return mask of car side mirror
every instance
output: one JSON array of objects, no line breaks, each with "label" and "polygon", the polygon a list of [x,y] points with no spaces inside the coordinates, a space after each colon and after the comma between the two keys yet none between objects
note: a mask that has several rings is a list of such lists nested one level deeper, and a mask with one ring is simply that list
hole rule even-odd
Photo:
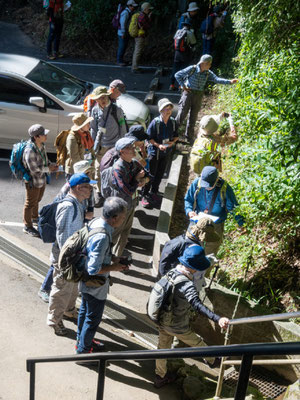
[{"label": "car side mirror", "polygon": [[45,102],[43,98],[41,97],[30,97],[29,99],[29,103],[38,107],[40,112],[45,113],[46,111]]}]

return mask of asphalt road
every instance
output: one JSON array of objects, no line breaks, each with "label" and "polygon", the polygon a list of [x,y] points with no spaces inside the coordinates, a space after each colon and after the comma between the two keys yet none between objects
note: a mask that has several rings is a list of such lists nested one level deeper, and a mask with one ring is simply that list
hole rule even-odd
[{"label": "asphalt road", "polygon": [[[149,90],[149,85],[154,77],[155,67],[142,66],[142,74],[133,74],[129,67],[122,67],[112,64],[98,62],[96,63],[81,59],[64,58],[59,61],[54,61],[53,64],[82,79],[107,85],[114,79],[122,79],[126,85],[128,93],[133,95],[143,101]],[[30,37],[24,34],[17,25],[0,21],[0,52],[14,54],[25,55],[38,58],[45,59],[46,55],[45,49],[40,49],[34,45]],[[169,75],[170,71],[166,69],[166,74],[160,78],[160,86],[156,94],[155,105],[160,98],[167,97],[176,104],[179,100],[179,93],[175,93],[168,90],[169,86]],[[152,114],[157,114],[157,107],[150,107]]]}]

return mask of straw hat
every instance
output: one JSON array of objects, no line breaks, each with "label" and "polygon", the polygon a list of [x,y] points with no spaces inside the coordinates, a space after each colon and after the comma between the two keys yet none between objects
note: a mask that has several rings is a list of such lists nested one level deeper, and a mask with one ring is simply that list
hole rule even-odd
[{"label": "straw hat", "polygon": [[74,124],[71,129],[73,131],[77,131],[79,130],[93,120],[93,117],[89,117],[84,113],[77,113],[79,114],[75,114],[72,119],[73,124]]}]

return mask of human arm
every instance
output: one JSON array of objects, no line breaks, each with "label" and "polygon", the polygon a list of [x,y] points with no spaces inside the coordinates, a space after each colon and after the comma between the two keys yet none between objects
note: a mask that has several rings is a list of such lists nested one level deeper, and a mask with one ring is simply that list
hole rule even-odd
[{"label": "human arm", "polygon": [[184,202],[185,210],[186,215],[190,218],[196,215],[197,215],[197,204],[196,207],[195,211],[194,209],[194,202],[195,194],[197,189],[198,181],[201,178],[196,178],[192,183],[187,192],[184,198]]},{"label": "human arm", "polygon": [[68,136],[66,142],[66,146],[67,154],[69,159],[68,164],[73,166],[76,162],[83,160],[83,156],[80,151],[80,148],[79,141],[76,137],[76,133],[71,132]]},{"label": "human arm", "polygon": [[[114,165],[113,172],[113,176],[120,191],[121,190],[122,191],[127,195],[131,197],[135,192],[138,186],[138,181],[134,178],[134,180],[126,167],[126,166],[125,162],[117,161],[118,162]],[[136,172],[138,173],[140,170]],[[141,165],[140,168],[142,168]]]},{"label": "human arm", "polygon": [[240,228],[241,227],[244,225],[245,221],[243,216],[236,214],[235,215],[234,208],[239,205],[238,204],[236,197],[230,185],[227,185],[226,192],[226,210],[234,215],[234,217]]},{"label": "human arm", "polygon": [[31,146],[27,146],[25,149],[23,158],[25,162],[25,164],[29,170],[30,171],[30,175],[35,176],[41,176],[42,174],[50,172],[48,165],[46,166],[45,166],[42,158],[37,149],[33,145]]},{"label": "human arm", "polygon": [[123,10],[123,11],[120,16],[120,26],[119,31],[121,34],[121,35],[123,39],[126,33],[126,28],[128,19],[130,14],[128,9]]},{"label": "human arm", "polygon": [[91,237],[88,241],[87,248],[87,272],[91,275],[101,275],[113,271],[123,271],[128,270],[128,266],[119,263],[119,260],[115,260],[118,262],[106,263],[106,259],[108,250],[110,245],[110,239],[108,235],[104,233],[97,233]]},{"label": "human arm", "polygon": [[126,123],[123,110],[119,107],[117,107],[117,117],[120,130],[119,129],[120,137],[124,137],[127,132]]},{"label": "human arm", "polygon": [[210,81],[216,84],[220,84],[229,85],[236,82],[231,82],[234,81],[238,81],[234,79],[232,80],[221,78],[219,77],[211,71],[209,69],[208,74],[208,81]]},{"label": "human arm", "polygon": [[180,86],[182,86],[183,89],[187,91],[191,91],[190,90],[189,88],[185,86],[185,82],[188,77],[190,76],[191,72],[194,68],[194,66],[192,65],[188,67],[177,72],[176,71],[175,78]]}]

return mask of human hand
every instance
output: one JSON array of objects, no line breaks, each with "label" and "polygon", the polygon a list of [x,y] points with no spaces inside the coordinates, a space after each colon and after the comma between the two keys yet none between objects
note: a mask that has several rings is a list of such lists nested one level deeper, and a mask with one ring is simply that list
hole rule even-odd
[{"label": "human hand", "polygon": [[238,79],[233,79],[230,81],[232,85],[233,84],[234,84],[238,82]]},{"label": "human hand", "polygon": [[50,172],[54,172],[58,171],[59,167],[58,165],[54,164],[50,164],[49,166],[49,170]]},{"label": "human hand", "polygon": [[185,86],[183,86],[183,90],[189,93],[190,91],[191,93],[191,89]]},{"label": "human hand", "polygon": [[229,325],[229,319],[225,317],[221,317],[219,321],[218,322],[219,326],[224,329],[226,329]]},{"label": "human hand", "polygon": [[137,181],[138,180],[142,178],[144,178],[145,174],[145,172],[143,168],[141,171],[140,170],[136,176]]},{"label": "human hand", "polygon": [[192,217],[197,216],[197,213],[195,211],[192,211],[188,213],[189,218],[194,218]]},{"label": "human hand", "polygon": [[160,143],[158,147],[160,151],[166,151],[167,147],[165,145],[161,144]]},{"label": "human hand", "polygon": [[122,272],[127,271],[129,270],[129,266],[127,265],[125,265],[120,263],[116,263],[112,265],[114,271],[120,271]]},{"label": "human hand", "polygon": [[94,215],[94,213],[90,211],[91,212],[86,212],[85,215],[85,219],[89,220],[93,219]]}]

